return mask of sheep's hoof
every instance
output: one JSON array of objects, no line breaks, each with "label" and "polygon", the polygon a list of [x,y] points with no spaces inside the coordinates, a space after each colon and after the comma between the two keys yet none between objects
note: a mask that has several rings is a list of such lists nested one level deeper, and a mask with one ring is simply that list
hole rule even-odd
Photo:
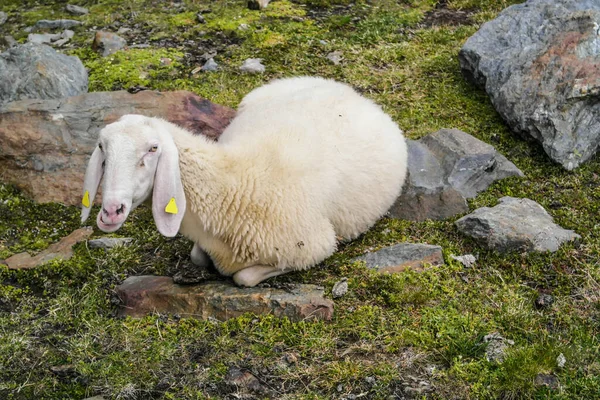
[{"label": "sheep's hoof", "polygon": [[255,265],[257,266],[248,267],[239,271],[233,275],[233,279],[235,283],[239,286],[249,287],[253,287],[265,280],[272,277],[276,276],[281,275],[290,271],[291,270],[283,270],[275,267],[259,265]]}]

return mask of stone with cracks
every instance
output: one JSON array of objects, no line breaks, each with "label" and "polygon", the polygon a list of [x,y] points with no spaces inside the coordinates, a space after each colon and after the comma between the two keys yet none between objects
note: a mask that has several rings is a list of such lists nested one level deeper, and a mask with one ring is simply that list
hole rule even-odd
[{"label": "stone with cracks", "polygon": [[494,181],[512,176],[523,176],[522,172],[512,163],[496,151],[494,147],[462,131],[455,129],[443,129],[417,140],[407,140],[408,148],[408,172],[406,181],[401,194],[389,211],[392,217],[418,221],[429,219],[444,219],[469,211],[466,199],[472,198],[485,189]]},{"label": "stone with cracks", "polygon": [[101,31],[97,31],[95,35],[94,40],[92,44],[92,49],[97,52],[104,57],[112,54],[122,49],[127,45],[126,40],[122,38],[116,34],[111,32]]},{"label": "stone with cracks", "polygon": [[0,107],[0,182],[13,183],[37,202],[59,202],[70,205],[79,205],[81,201],[81,189],[86,168],[101,128],[126,114],[141,114],[163,118],[188,129],[195,134],[203,134],[215,141],[236,113],[233,109],[215,104],[188,91],[176,91],[163,93],[152,91],[142,91],[133,95],[125,91],[88,93],[59,100],[27,100],[12,102]]},{"label": "stone with cracks", "polygon": [[5,264],[10,269],[31,269],[55,259],[66,260],[70,259],[73,254],[72,247],[76,244],[85,240],[93,233],[92,227],[84,227],[74,231],[66,237],[51,245],[46,249],[37,254],[32,256],[25,252],[16,254],[4,260],[0,260],[0,264]]},{"label": "stone with cracks", "polygon": [[353,262],[360,261],[364,261],[367,267],[375,269],[382,273],[387,272],[393,273],[396,272],[401,272],[409,268],[418,271],[422,271],[425,264],[436,265],[440,265],[444,264],[442,248],[436,245],[405,243],[400,243],[389,247],[354,258]]},{"label": "stone with cracks", "polygon": [[511,6],[502,11],[497,18],[482,25],[478,32],[467,40],[459,53],[461,69],[466,78],[485,89],[496,109],[514,131],[533,138],[540,142],[550,158],[569,170],[576,168],[595,154],[600,143],[600,48],[598,34],[600,23],[600,2],[596,0],[530,0],[524,3]]},{"label": "stone with cracks", "polygon": [[[58,99],[86,93],[88,89],[88,77],[86,69],[78,57],[68,56],[57,52],[47,45],[31,43],[27,43],[9,49],[0,54],[0,104],[25,99]],[[0,146],[0,158],[2,155],[2,151]]]},{"label": "stone with cracks", "polygon": [[68,29],[82,24],[82,22],[76,20],[64,19],[60,19],[58,20],[43,20],[37,21],[33,28],[36,29],[55,29],[59,28],[64,29]]},{"label": "stone with cracks", "polygon": [[581,236],[570,230],[566,230],[555,224],[552,217],[546,212],[542,206],[532,200],[524,198],[515,198],[506,196],[501,198],[495,207],[482,207],[456,221],[455,224],[460,232],[473,238],[487,247],[502,252],[517,251],[556,252],[562,243],[579,239]]},{"label": "stone with cracks", "polygon": [[315,319],[330,320],[333,315],[333,301],[324,297],[324,288],[313,285],[299,284],[290,289],[260,288],[261,287],[245,288],[238,287],[229,281],[215,282],[207,282],[195,285],[179,285],[174,283],[170,277],[160,276],[131,276],[115,289],[122,302],[118,312],[122,316],[141,317],[154,312],[169,314],[177,314],[183,317],[192,317],[205,320],[212,318],[222,321],[239,316],[247,312],[262,315],[272,314],[277,317],[287,317],[293,321],[310,320]]}]

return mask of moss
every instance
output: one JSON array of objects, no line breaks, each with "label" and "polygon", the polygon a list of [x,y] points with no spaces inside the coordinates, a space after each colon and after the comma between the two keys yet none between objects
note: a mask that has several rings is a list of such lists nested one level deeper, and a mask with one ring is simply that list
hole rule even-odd
[{"label": "moss", "polygon": [[[134,237],[132,245],[106,251],[77,244],[72,260],[51,262],[31,271],[11,271],[0,265],[0,361],[0,397],[5,398],[81,398],[98,394],[118,398],[225,398],[234,390],[224,380],[231,365],[249,369],[267,387],[276,389],[275,398],[322,399],[353,395],[379,399],[407,394],[405,388],[416,387],[408,375],[435,388],[421,395],[428,398],[594,398],[600,390],[598,328],[600,232],[598,217],[600,160],[595,158],[576,171],[568,172],[548,160],[540,146],[522,140],[509,131],[483,91],[463,80],[456,56],[461,46],[478,27],[514,1],[494,0],[452,0],[445,3],[448,10],[468,10],[473,19],[463,25],[426,27],[419,24],[437,2],[432,0],[354,2],[332,0],[274,1],[264,10],[249,10],[245,1],[211,2],[185,1],[179,9],[144,0],[100,0],[92,4],[78,3],[91,8],[67,52],[79,56],[90,71],[90,90],[119,90],[138,85],[160,90],[188,89],[216,103],[235,107],[246,93],[273,78],[306,74],[325,76],[346,82],[382,105],[410,138],[418,138],[440,128],[459,128],[493,145],[524,171],[526,177],[501,180],[469,202],[470,209],[494,205],[500,196],[528,197],[541,203],[561,225],[583,235],[581,245],[567,244],[554,254],[497,254],[460,235],[450,220],[415,223],[383,217],[371,230],[347,245],[316,268],[275,278],[268,283],[300,282],[324,285],[328,297],[335,282],[347,276],[350,290],[344,297],[335,300],[335,314],[332,322],[293,322],[268,316],[246,315],[221,323],[155,314],[141,319],[115,319],[114,287],[129,275],[175,273],[178,264],[189,261],[190,242],[183,237],[165,238],[157,233],[149,208],[138,208],[115,236]],[[78,209],[57,204],[36,204],[9,185],[0,185],[0,259],[21,251],[38,252],[80,226]],[[351,259],[365,252],[404,241],[437,244],[444,248],[445,265],[418,272],[382,275]],[[102,59],[90,49],[91,35],[86,32],[94,26],[113,30],[115,22],[139,28],[131,41],[152,43],[149,49],[128,49]],[[28,11],[20,12],[21,2],[9,0],[2,6],[12,17],[2,28],[16,32],[40,18],[64,15],[64,1],[26,2]],[[486,361],[483,336],[495,331],[514,342],[501,365]],[[220,72],[191,74],[202,62],[201,53],[216,49]],[[268,70],[262,75],[241,74],[238,67],[248,57],[261,57]],[[537,373],[555,373],[562,387],[559,391],[533,385]],[[475,266],[467,269],[449,255],[474,253],[479,257]],[[534,304],[539,292],[551,293],[556,302],[540,310]],[[333,65],[325,56],[336,49],[344,55],[341,65]],[[66,376],[55,375],[49,368],[67,364],[73,365]],[[557,366],[556,358],[561,352],[568,361],[562,369]],[[206,24],[196,23],[195,14],[203,10]],[[297,358],[295,363],[284,362],[288,353]]]}]

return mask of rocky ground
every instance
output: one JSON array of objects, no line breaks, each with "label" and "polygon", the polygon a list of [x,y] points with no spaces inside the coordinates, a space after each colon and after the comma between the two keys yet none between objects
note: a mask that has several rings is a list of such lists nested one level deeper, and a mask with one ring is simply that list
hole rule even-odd
[{"label": "rocky ground", "polygon": [[[31,41],[43,42],[64,54],[79,57],[88,74],[87,92],[129,92],[187,90],[214,103],[234,109],[245,93],[272,78],[305,74],[332,77],[348,83],[383,106],[411,140],[411,185],[401,202],[369,232],[353,242],[340,244],[338,253],[314,269],[271,279],[258,288],[244,292],[211,271],[194,271],[189,262],[190,243],[182,237],[163,238],[156,231],[149,208],[140,207],[115,236],[125,241],[108,240],[102,232],[79,226],[79,208],[66,201],[39,204],[28,195],[27,185],[0,184],[0,261],[0,355],[0,397],[16,399],[102,397],[106,399],[239,398],[317,399],[486,398],[596,398],[600,392],[599,335],[600,167],[597,155],[570,172],[546,155],[543,147],[513,133],[486,93],[462,74],[459,53],[468,38],[515,0],[409,0],[405,1],[273,0],[264,8],[248,6],[247,1],[58,1],[4,0],[0,5],[0,50]],[[88,102],[62,101],[60,107],[78,116],[87,128],[101,119],[95,109],[114,97],[87,95]],[[45,151],[61,141],[58,133],[46,141],[26,140],[25,150],[39,146],[42,165],[62,165]],[[33,132],[0,136],[0,164],[15,161],[5,153]],[[20,116],[20,121],[45,127],[47,103],[41,102]],[[0,131],[16,126],[14,116],[24,111],[13,103],[0,113]],[[170,304],[169,312],[146,312],[148,304]],[[1,80],[12,97],[10,80]],[[245,306],[248,313],[230,312]]]}]

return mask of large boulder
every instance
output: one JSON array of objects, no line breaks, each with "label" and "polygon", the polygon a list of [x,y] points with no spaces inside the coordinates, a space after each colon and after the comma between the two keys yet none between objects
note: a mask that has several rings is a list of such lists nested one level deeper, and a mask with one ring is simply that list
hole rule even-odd
[{"label": "large boulder", "polygon": [[86,93],[88,89],[88,77],[86,69],[79,58],[74,56],[69,56],[59,53],[47,45],[32,43],[27,43],[9,49],[0,54],[0,104],[13,101],[27,99],[58,99]]},{"label": "large boulder", "polygon": [[496,151],[494,147],[462,131],[455,129],[443,129],[417,140],[408,140],[408,172],[406,182],[401,194],[389,211],[392,217],[417,221],[428,219],[445,219],[469,211],[466,199],[472,198],[485,189],[494,181],[512,176],[523,176],[522,172],[511,162]]},{"label": "large boulder", "polygon": [[524,3],[511,6],[501,12],[497,18],[482,25],[478,32],[468,39],[459,53],[461,69],[466,78],[485,89],[496,109],[514,131],[534,138],[539,141],[550,158],[570,171],[587,160],[595,153],[600,143],[600,48],[598,44],[598,27],[600,23],[600,2],[596,0],[530,0]]},{"label": "large boulder", "polygon": [[0,182],[13,183],[38,202],[59,202],[70,205],[80,204],[80,194],[87,163],[95,145],[99,130],[125,114],[135,113],[163,118],[180,125],[198,134],[203,134],[215,140],[229,123],[235,113],[234,109],[214,104],[190,92],[184,91],[165,92],[143,91],[133,95],[126,91],[97,92],[56,100],[24,100],[10,103],[0,106]]}]

